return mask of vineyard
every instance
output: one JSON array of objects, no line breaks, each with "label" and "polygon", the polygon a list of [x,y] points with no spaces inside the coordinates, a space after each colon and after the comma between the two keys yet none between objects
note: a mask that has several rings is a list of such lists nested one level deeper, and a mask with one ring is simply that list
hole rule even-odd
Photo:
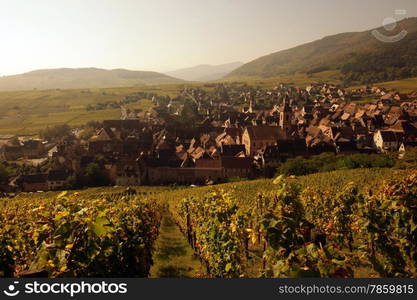
[{"label": "vineyard", "polygon": [[152,247],[157,236],[162,209],[162,204],[149,198],[143,198],[128,191],[123,193],[106,193],[101,196],[81,195],[77,192],[73,193],[64,192],[52,198],[41,197],[37,195],[33,198],[4,200],[0,202],[1,213],[0,218],[1,227],[0,232],[0,269],[5,277],[16,276],[80,277],[97,276],[113,277],[122,276],[147,276],[152,263]]},{"label": "vineyard", "polygon": [[[299,183],[302,188],[313,187],[318,190],[337,191],[344,187],[347,182],[352,182],[360,189],[377,187],[382,181],[392,179],[400,178],[409,173],[408,171],[400,170],[395,170],[387,168],[374,168],[372,169],[363,169],[343,170],[328,172],[317,173],[293,178],[293,181]],[[216,185],[216,188],[228,191],[239,204],[241,206],[247,206],[251,207],[258,194],[276,188],[271,179],[257,179]],[[209,192],[213,190],[213,186],[202,186],[204,187],[186,188],[180,188],[157,194],[161,200],[173,204],[188,196],[203,197]]]},{"label": "vineyard", "polygon": [[[203,188],[169,201],[176,220],[187,239],[205,265],[207,274],[213,277],[405,277],[417,277],[417,175],[415,171],[399,172],[375,170],[339,171],[312,175],[299,178],[289,178],[279,177],[273,181],[258,181]],[[185,191],[180,190],[171,193],[181,194]]]},{"label": "vineyard", "polygon": [[[280,176],[274,180],[245,181],[214,186],[171,188],[167,187],[99,188],[75,192],[22,194],[12,199],[0,199],[0,272],[7,277],[47,276],[52,277],[148,277],[155,259],[154,250],[159,236],[161,220],[165,219],[165,227],[178,226],[180,232],[174,237],[188,243],[204,267],[204,277],[417,277],[417,172],[382,169],[364,169],[319,173],[297,178]],[[158,268],[162,270],[164,262],[158,261]],[[170,230],[164,238],[169,238]]]}]

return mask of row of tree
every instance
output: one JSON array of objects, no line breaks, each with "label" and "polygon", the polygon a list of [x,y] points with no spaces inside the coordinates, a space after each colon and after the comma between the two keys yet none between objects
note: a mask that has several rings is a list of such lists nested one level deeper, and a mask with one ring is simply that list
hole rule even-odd
[{"label": "row of tree", "polygon": [[277,172],[279,174],[302,176],[314,173],[322,172],[345,169],[372,168],[385,168],[412,169],[417,168],[417,148],[406,152],[403,158],[399,159],[395,154],[385,155],[387,154],[364,154],[360,153],[348,155],[336,155],[332,153],[324,153],[310,158],[298,157],[290,159],[285,162],[278,167]]}]

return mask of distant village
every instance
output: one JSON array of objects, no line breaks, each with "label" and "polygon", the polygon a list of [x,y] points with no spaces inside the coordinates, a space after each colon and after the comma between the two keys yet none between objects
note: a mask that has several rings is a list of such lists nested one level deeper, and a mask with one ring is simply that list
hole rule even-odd
[{"label": "distant village", "polygon": [[95,122],[90,135],[86,135],[86,127],[73,129],[68,133],[50,140],[36,139],[24,139],[11,135],[0,136],[0,159],[7,164],[27,162],[37,166],[30,171],[17,174],[1,184],[0,189],[4,192],[35,192],[98,185],[130,186],[135,185],[184,185],[226,182],[234,178],[254,178],[260,174],[259,170],[267,168],[273,169],[290,158],[299,156],[308,157],[326,152],[338,154],[365,153],[397,153],[400,157],[417,145],[417,93],[404,94],[382,88],[368,86],[349,91],[331,84],[313,84],[301,89],[281,84],[271,89],[256,88],[243,84],[210,84],[205,88],[184,88],[175,98],[153,94],[139,93],[128,99],[130,103],[150,99],[154,105],[149,111],[127,109],[123,101],[118,104],[121,112],[120,119]]}]

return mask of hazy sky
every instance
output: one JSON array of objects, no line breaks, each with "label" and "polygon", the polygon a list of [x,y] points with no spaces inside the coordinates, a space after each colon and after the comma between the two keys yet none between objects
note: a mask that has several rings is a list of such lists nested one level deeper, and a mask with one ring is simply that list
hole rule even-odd
[{"label": "hazy sky", "polygon": [[124,68],[136,70],[166,71],[205,63],[218,64],[236,61],[246,62],[263,55],[317,39],[327,35],[349,31],[361,31],[380,26],[386,17],[394,16],[395,9],[406,9],[408,17],[417,16],[417,0],[411,0],[276,0],[57,0],[0,0],[0,75],[14,74],[42,68],[76,67]]}]

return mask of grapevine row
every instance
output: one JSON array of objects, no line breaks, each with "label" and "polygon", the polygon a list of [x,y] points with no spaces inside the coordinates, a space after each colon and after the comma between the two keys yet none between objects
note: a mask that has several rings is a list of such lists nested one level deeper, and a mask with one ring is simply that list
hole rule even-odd
[{"label": "grapevine row", "polygon": [[220,190],[215,190],[199,197],[186,197],[173,210],[179,224],[190,243],[207,267],[208,274],[214,277],[232,277],[253,276],[253,269],[257,270],[258,275],[266,277],[354,277],[361,268],[367,270],[367,275],[387,277],[408,277],[417,276],[417,171],[403,178],[380,183],[378,187],[371,190],[360,190],[356,184],[348,183],[337,191],[309,187],[304,189],[294,180],[279,177],[274,181],[275,189],[260,193],[251,201],[251,205],[241,205],[232,195]]},{"label": "grapevine row", "polygon": [[158,202],[146,199],[142,199],[134,195],[108,195],[104,197],[82,196],[78,193],[71,193],[64,192],[55,198],[32,201],[33,199],[6,200],[1,209],[0,222],[0,271],[2,276],[10,277],[17,276],[82,277],[97,276],[95,277],[124,276],[146,277],[152,264],[151,252],[158,232],[162,208]]}]

